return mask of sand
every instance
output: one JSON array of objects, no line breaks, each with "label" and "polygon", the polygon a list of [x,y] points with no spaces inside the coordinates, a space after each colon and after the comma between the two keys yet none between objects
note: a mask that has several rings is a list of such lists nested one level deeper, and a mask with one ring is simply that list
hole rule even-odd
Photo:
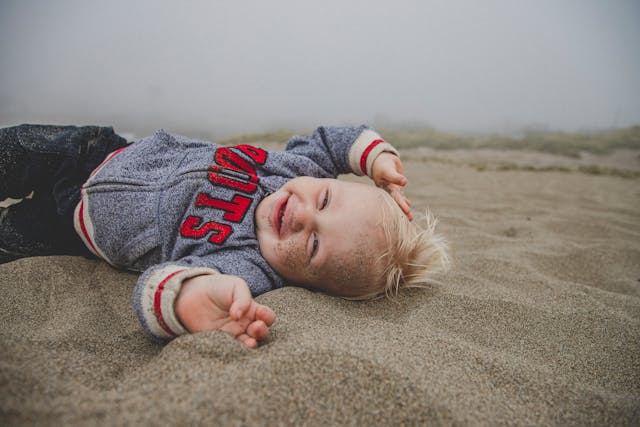
[{"label": "sand", "polygon": [[[512,164],[545,163],[545,157],[514,152],[482,153],[440,153],[431,160],[404,160],[410,184],[407,192],[417,212],[429,205],[440,218],[440,229],[452,243],[455,266],[428,289],[406,291],[395,301],[351,302],[296,288],[279,289],[259,297],[259,301],[272,307],[279,316],[269,340],[253,352],[220,331],[179,337],[164,347],[153,343],[139,330],[129,299],[137,276],[114,270],[103,262],[73,257],[32,257],[0,266],[0,425],[503,425],[640,425],[640,179],[562,171],[534,171],[495,167],[507,159]],[[477,167],[480,158],[488,167]]]}]

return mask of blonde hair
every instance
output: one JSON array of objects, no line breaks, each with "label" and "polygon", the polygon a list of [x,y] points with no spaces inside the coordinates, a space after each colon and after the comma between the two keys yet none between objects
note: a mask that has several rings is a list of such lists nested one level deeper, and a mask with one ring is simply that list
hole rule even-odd
[{"label": "blonde hair", "polygon": [[448,245],[444,237],[436,232],[437,220],[427,208],[424,217],[410,222],[390,195],[385,193],[384,201],[387,209],[384,210],[383,225],[387,248],[376,261],[377,278],[371,280],[361,296],[347,298],[361,300],[384,296],[391,297],[397,296],[400,289],[414,287],[425,287],[434,282],[431,276],[448,270],[450,263]]}]

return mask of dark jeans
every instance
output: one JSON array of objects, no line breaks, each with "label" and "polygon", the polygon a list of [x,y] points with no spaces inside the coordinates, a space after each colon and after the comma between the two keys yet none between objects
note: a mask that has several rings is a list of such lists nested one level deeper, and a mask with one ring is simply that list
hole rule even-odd
[{"label": "dark jeans", "polygon": [[83,126],[20,125],[15,127],[0,129],[0,201],[8,198],[21,199],[31,194],[32,196],[6,208],[0,207],[0,263],[23,257],[43,255],[91,255],[73,228],[73,212],[80,199],[80,189],[90,174],[104,159],[109,153],[127,145],[126,140],[119,136],[109,127]]}]

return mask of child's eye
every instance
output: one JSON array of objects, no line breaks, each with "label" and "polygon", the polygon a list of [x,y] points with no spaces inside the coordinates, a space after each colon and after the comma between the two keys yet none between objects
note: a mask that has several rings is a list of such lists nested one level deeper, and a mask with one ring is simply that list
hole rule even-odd
[{"label": "child's eye", "polygon": [[324,199],[323,199],[320,210],[324,209],[327,205],[329,200],[329,190],[327,189],[325,193]]},{"label": "child's eye", "polygon": [[312,259],[315,255],[317,251],[319,243],[318,240],[317,235],[314,234],[313,239],[313,243],[312,248],[311,255]]}]

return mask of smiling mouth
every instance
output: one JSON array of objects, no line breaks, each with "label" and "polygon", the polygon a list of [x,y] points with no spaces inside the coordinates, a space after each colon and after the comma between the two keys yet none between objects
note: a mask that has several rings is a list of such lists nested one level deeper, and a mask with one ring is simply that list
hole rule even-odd
[{"label": "smiling mouth", "polygon": [[275,214],[274,222],[277,234],[280,235],[281,233],[283,220],[287,205],[289,197],[287,196],[280,201],[276,207],[274,214]]}]

